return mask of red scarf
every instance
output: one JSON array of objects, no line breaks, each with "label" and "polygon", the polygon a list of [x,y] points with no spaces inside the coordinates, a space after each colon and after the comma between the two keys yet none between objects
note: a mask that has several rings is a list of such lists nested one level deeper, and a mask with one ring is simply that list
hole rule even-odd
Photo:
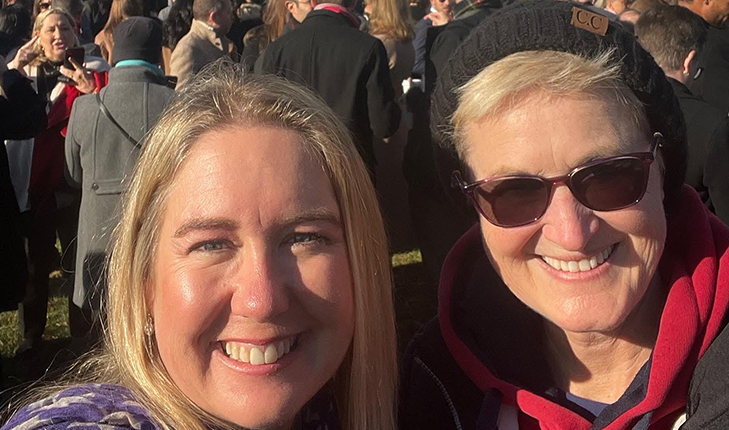
[{"label": "red scarf", "polygon": [[[37,208],[49,201],[49,197],[65,183],[65,141],[66,129],[74,101],[83,94],[74,86],[66,84],[64,88],[53,103],[48,113],[47,129],[35,137],[34,141],[29,189],[29,197],[32,207]],[[108,72],[93,72],[94,77],[98,91],[108,83]]]},{"label": "red scarf", "polygon": [[360,24],[360,19],[349,11],[348,9],[340,5],[336,4],[326,3],[322,3],[315,6],[314,10],[325,10],[339,14],[347,18],[350,23],[355,28],[359,28]]}]

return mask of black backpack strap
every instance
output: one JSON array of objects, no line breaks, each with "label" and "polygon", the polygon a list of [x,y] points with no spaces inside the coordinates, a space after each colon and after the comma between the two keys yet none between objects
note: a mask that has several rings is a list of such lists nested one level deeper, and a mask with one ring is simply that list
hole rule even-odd
[{"label": "black backpack strap", "polygon": [[104,104],[101,99],[98,93],[96,93],[96,100],[98,104],[101,111],[104,115],[124,136],[127,139],[136,146],[140,146],[139,145],[138,141],[131,136],[113,117]]}]

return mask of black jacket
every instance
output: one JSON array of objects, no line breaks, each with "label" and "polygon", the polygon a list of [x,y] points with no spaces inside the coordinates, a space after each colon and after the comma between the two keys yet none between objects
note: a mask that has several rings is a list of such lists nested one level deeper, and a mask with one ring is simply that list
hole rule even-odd
[{"label": "black jacket", "polygon": [[701,68],[701,72],[694,80],[690,81],[688,85],[692,92],[720,110],[725,116],[729,111],[729,28],[720,29],[707,25],[708,29],[707,39],[698,56],[697,67]]},{"label": "black jacket", "polygon": [[376,163],[372,143],[373,135],[381,138],[390,136],[398,129],[400,118],[400,110],[396,103],[390,77],[387,53],[381,41],[360,31],[344,16],[327,10],[316,10],[311,12],[299,27],[273,41],[267,48],[263,57],[262,72],[278,75],[307,86],[317,92],[341,119],[353,134],[360,153],[371,170]]},{"label": "black jacket", "polygon": [[427,79],[435,84],[437,77],[446,65],[450,56],[467,37],[474,28],[489,15],[502,6],[501,0],[484,0],[478,3],[469,2],[465,0],[454,7],[454,11],[455,19],[443,27],[435,39],[429,52],[429,57],[434,67],[435,75],[428,75]]},{"label": "black jacket", "polygon": [[[7,153],[4,143],[0,142],[0,268],[0,312],[17,308],[17,304],[23,297],[27,276],[24,243],[20,231],[19,209],[10,176]],[[0,97],[0,141],[6,139],[29,139],[46,128],[45,99],[34,91],[29,81],[16,70],[3,72],[0,82],[6,97]]]},{"label": "black jacket", "polygon": [[685,182],[696,189],[705,205],[725,223],[729,225],[729,154],[729,118],[724,114],[701,98],[695,95],[684,85],[673,79],[668,79],[678,100],[686,122],[688,142],[688,162]]}]

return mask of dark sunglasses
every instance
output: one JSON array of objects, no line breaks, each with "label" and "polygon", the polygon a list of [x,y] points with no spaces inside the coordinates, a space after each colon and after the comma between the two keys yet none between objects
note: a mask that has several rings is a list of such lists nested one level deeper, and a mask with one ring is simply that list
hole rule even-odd
[{"label": "dark sunglasses", "polygon": [[452,187],[458,187],[468,197],[484,218],[494,225],[505,228],[523,226],[536,221],[542,217],[550,204],[553,188],[560,183],[566,185],[578,201],[587,208],[597,211],[613,211],[629,207],[638,203],[644,196],[649,179],[650,165],[655,159],[657,148],[662,146],[663,134],[656,132],[650,152],[632,153],[596,160],[577,167],[566,175],[549,178],[527,175],[514,175],[483,179],[467,185],[458,171],[453,172]]},{"label": "dark sunglasses", "polygon": [[39,3],[39,9],[42,11],[51,8],[52,4],[53,3]]}]

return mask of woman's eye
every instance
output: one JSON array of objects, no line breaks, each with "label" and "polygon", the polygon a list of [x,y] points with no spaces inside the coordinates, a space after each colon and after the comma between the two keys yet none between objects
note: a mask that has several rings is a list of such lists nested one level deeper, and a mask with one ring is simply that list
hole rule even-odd
[{"label": "woman's eye", "polygon": [[294,245],[301,244],[303,245],[308,244],[321,243],[325,243],[326,239],[322,235],[315,233],[294,233],[291,239],[291,243]]},{"label": "woman's eye", "polygon": [[226,248],[226,244],[222,241],[206,241],[193,245],[192,249],[193,251],[212,252],[218,251],[222,250]]}]

